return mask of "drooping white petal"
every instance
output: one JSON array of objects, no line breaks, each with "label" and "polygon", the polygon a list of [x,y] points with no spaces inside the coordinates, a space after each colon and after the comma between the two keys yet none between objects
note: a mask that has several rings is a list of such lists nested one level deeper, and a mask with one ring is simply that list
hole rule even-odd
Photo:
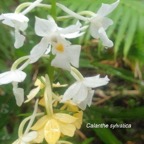
[{"label": "drooping white petal", "polygon": [[[19,30],[24,31],[26,30],[28,26],[28,22],[24,22],[19,26]],[[17,27],[16,26],[16,28],[17,28]]]},{"label": "drooping white petal", "polygon": [[12,70],[10,71],[5,72],[1,74],[0,75],[0,85],[7,84],[13,82],[21,82],[25,79],[26,75],[27,74],[22,71],[18,70]]},{"label": "drooping white petal", "polygon": [[38,135],[38,133],[36,131],[32,131],[22,137],[22,141],[26,142],[30,142],[35,139]]},{"label": "drooping white petal", "polygon": [[86,85],[88,87],[93,88],[105,85],[109,82],[109,80],[107,76],[103,78],[100,78],[99,75],[96,76],[84,78],[84,82],[83,80],[84,85]]},{"label": "drooping white petal", "polygon": [[107,47],[113,47],[113,43],[108,37],[104,29],[104,28],[101,27],[98,31],[99,32],[99,36],[102,41],[103,45]]},{"label": "drooping white petal", "polygon": [[86,99],[84,100],[86,101],[88,106],[90,107],[92,102],[92,99],[94,94],[94,90],[89,89],[91,90],[88,91],[88,95]]},{"label": "drooping white petal", "polygon": [[33,48],[30,53],[30,56],[29,60],[30,58],[30,63],[34,63],[35,62],[43,55],[44,55],[47,50],[47,49],[51,48],[48,46],[49,42],[48,39],[44,37],[44,38],[41,39],[40,43],[39,43],[35,46]]},{"label": "drooping white petal", "polygon": [[104,4],[104,2],[98,11],[97,14],[104,16],[106,16],[114,10],[118,5],[120,1],[121,0],[117,0],[117,1],[111,4]]},{"label": "drooping white petal", "polygon": [[113,22],[110,18],[104,17],[102,20],[102,26],[104,29],[105,31],[111,24],[112,26]]},{"label": "drooping white petal", "polygon": [[56,54],[55,58],[52,60],[51,65],[55,67],[61,68],[66,70],[70,70],[70,61],[68,59],[67,55],[61,54]]},{"label": "drooping white petal", "polygon": [[82,82],[78,82],[80,83],[80,87],[76,94],[73,96],[72,100],[75,104],[79,104],[80,103],[86,99],[88,95],[88,89]]},{"label": "drooping white petal", "polygon": [[81,47],[80,45],[73,45],[69,46],[66,50],[66,54],[67,53],[69,58],[67,59],[69,59],[71,64],[76,67],[79,67],[79,59],[80,55]]},{"label": "drooping white petal", "polygon": [[85,100],[84,99],[81,103],[77,104],[80,109],[85,110],[87,105],[90,106],[91,106],[92,100],[94,94],[94,90],[90,90],[89,89],[88,94]]},{"label": "drooping white petal", "polygon": [[20,34],[19,30],[15,30],[15,41],[14,46],[15,48],[19,48],[23,46],[25,39],[25,37],[24,36]]},{"label": "drooping white petal", "polygon": [[92,99],[94,94],[94,90],[89,89],[88,91],[88,95],[87,96],[81,103],[77,104],[77,105],[80,109],[85,110],[88,104],[89,108],[90,107],[92,102]]},{"label": "drooping white petal", "polygon": [[110,25],[114,24],[112,23],[114,22],[110,19],[106,17],[102,17],[102,16],[96,14],[96,16],[92,17],[90,21],[91,21],[90,28],[90,32],[92,37],[97,38],[97,39],[100,38],[99,31],[100,28],[103,27],[105,31]]},{"label": "drooping white petal", "polygon": [[24,101],[24,90],[25,89],[19,88],[16,86],[13,87],[13,91],[16,101],[17,105],[20,106],[21,106]]},{"label": "drooping white petal", "polygon": [[92,37],[98,39],[99,37],[98,29],[93,21],[92,23],[91,21],[90,28],[90,33]]},{"label": "drooping white petal", "polygon": [[43,19],[36,17],[35,27],[35,31],[37,35],[42,37],[51,35],[52,33],[56,31],[57,27],[57,26],[53,21],[49,20]]},{"label": "drooping white petal", "polygon": [[75,83],[68,88],[65,92],[62,98],[61,102],[64,102],[71,99],[71,97],[72,99],[74,95],[75,96],[78,92],[81,86],[81,83],[77,82]]}]

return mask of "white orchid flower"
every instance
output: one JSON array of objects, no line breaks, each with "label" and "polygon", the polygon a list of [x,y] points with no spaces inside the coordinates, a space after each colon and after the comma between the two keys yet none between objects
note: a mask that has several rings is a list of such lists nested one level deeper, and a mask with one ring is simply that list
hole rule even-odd
[{"label": "white orchid flower", "polygon": [[15,41],[14,46],[15,48],[19,48],[23,46],[25,40],[25,36],[20,33],[23,32],[27,29],[28,25],[28,21],[29,21],[28,17],[24,16],[33,9],[38,5],[39,5],[40,2],[42,2],[42,0],[37,0],[31,4],[30,5],[28,8],[26,8],[23,12],[19,13],[11,13],[1,14],[0,16],[0,20],[2,20],[2,23],[14,28],[15,30]]},{"label": "white orchid flower", "polygon": [[[30,129],[35,119],[37,111],[38,105],[38,99],[35,104],[34,110],[32,115],[24,119],[21,123],[19,127],[18,134],[19,138],[15,141],[11,144],[31,144],[33,140],[37,138],[38,134],[36,131],[30,131]],[[28,121],[29,121],[29,122],[26,128],[25,129],[24,133],[23,130],[25,126],[25,125]]]},{"label": "white orchid flower", "polygon": [[2,23],[14,28],[15,30],[15,42],[14,44],[15,48],[19,48],[23,46],[25,40],[25,36],[24,36],[19,32],[21,32],[25,31],[28,26],[28,23],[29,19],[24,15],[20,13],[9,13],[5,14],[1,14],[0,16],[0,20],[2,20]]},{"label": "white orchid flower", "polygon": [[120,0],[117,0],[115,3],[111,4],[102,4],[101,8],[98,11],[95,15],[90,18],[90,32],[92,36],[93,37],[98,39],[99,37],[102,41],[102,44],[107,47],[111,47],[113,46],[113,42],[110,40],[109,39],[105,31],[109,26],[113,24],[113,21],[109,18],[105,17],[114,10],[118,5]]},{"label": "white orchid flower", "polygon": [[[99,75],[96,76],[83,78],[79,72],[78,71],[74,70],[73,72],[72,70],[72,75],[75,77],[77,81],[68,88],[64,94],[62,98],[61,102],[64,102],[70,100],[77,105],[83,110],[85,109],[87,105],[90,106],[92,102],[92,98],[94,94],[94,90],[91,89],[94,88],[99,87],[105,85],[109,82],[109,80],[107,76],[103,78],[102,77],[101,79]],[[79,74],[80,76],[82,78],[79,78]],[[76,71],[76,73],[74,72]]]},{"label": "white orchid flower", "polygon": [[109,39],[105,31],[109,26],[113,24],[113,21],[110,19],[106,17],[106,16],[114,10],[118,5],[120,1],[121,0],[117,0],[115,3],[109,4],[102,4],[101,8],[100,8],[96,14],[92,12],[87,11],[89,12],[88,13],[92,16],[91,17],[87,17],[81,16],[81,15],[74,12],[63,5],[59,3],[55,4],[67,13],[72,16],[78,19],[83,21],[91,23],[90,24],[90,32],[91,36],[98,39],[99,37],[102,41],[102,44],[107,47],[111,47],[113,46],[113,42],[110,40]]},{"label": "white orchid flower", "polygon": [[8,71],[0,74],[0,85],[6,84],[14,82],[20,82],[24,81],[25,77],[26,77],[26,73],[20,70],[10,70],[12,71]]},{"label": "white orchid flower", "polygon": [[51,65],[55,67],[61,68],[66,70],[70,70],[71,68],[71,64],[76,67],[79,67],[79,59],[81,47],[80,45],[71,45],[70,42],[60,37],[57,37],[57,42],[54,42],[53,45],[52,52],[55,56],[56,55],[54,59],[52,61]]},{"label": "white orchid flower", "polygon": [[48,16],[48,20],[44,19],[43,19],[36,17],[35,27],[35,31],[38,36],[42,37],[41,41],[31,50],[30,55],[30,59],[31,63],[33,63],[37,61],[41,56],[45,54],[46,50],[48,54],[49,51],[50,53],[50,45],[54,42],[56,41],[57,36],[64,38],[75,38],[80,36],[84,33],[79,31],[82,31],[81,24],[79,21],[74,25],[69,26],[65,28],[62,28],[58,27],[56,23],[52,17]]},{"label": "white orchid flower", "polygon": [[0,85],[11,83],[13,84],[13,91],[16,101],[17,105],[20,106],[21,106],[24,100],[24,90],[22,88],[18,88],[18,83],[24,81],[24,80],[26,77],[26,73],[20,70],[10,70],[12,71],[8,71],[0,74]]}]

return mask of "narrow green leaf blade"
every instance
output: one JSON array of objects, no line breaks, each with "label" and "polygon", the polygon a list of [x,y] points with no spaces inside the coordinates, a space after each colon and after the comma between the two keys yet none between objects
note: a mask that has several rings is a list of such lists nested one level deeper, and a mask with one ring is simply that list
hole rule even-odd
[{"label": "narrow green leaf blade", "polygon": [[125,42],[124,49],[123,54],[124,52],[124,58],[128,57],[127,56],[133,41],[134,35],[137,28],[138,15],[134,13],[136,12],[132,11],[134,12],[131,14],[131,22],[130,20],[129,25],[126,37],[125,38]]},{"label": "narrow green leaf blade", "polygon": [[117,34],[115,43],[115,47],[114,51],[115,57],[117,56],[119,49],[120,51],[120,46],[123,39],[124,39],[127,27],[128,27],[130,15],[131,15],[130,11],[127,10],[127,8],[123,8],[123,14],[120,25],[118,29],[118,33]]}]

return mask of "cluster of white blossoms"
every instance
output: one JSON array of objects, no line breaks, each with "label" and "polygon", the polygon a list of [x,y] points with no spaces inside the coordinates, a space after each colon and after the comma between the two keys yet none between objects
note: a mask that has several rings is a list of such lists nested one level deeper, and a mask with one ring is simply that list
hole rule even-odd
[{"label": "cluster of white blossoms", "polygon": [[[92,100],[94,93],[94,88],[106,85],[109,81],[108,77],[101,78],[99,74],[95,76],[89,77],[83,77],[79,71],[75,68],[79,68],[79,61],[81,49],[81,44],[72,44],[70,40],[82,36],[88,28],[92,37],[96,39],[101,39],[103,46],[108,47],[113,47],[113,42],[107,37],[106,31],[109,26],[113,24],[112,20],[106,16],[114,10],[119,4],[120,0],[118,0],[111,4],[102,4],[101,8],[95,13],[87,10],[87,16],[84,16],[79,13],[79,14],[72,11],[65,6],[57,2],[55,5],[77,20],[77,22],[64,28],[57,25],[56,21],[52,16],[48,14],[47,19],[35,17],[35,23],[34,28],[35,34],[41,38],[40,42],[33,47],[30,51],[29,56],[24,56],[15,61],[11,67],[10,71],[4,72],[0,74],[0,85],[12,83],[13,87],[13,93],[14,93],[17,105],[20,106],[25,102],[29,102],[36,97],[41,100],[39,100],[36,102],[33,114],[22,122],[19,129],[20,132],[19,137],[13,144],[18,144],[41,143],[45,139],[49,143],[57,144],[63,143],[68,144],[69,142],[59,140],[61,135],[73,136],[74,132],[76,128],[80,128],[81,124],[82,115],[82,111],[85,110],[87,105],[91,107]],[[25,101],[24,93],[24,89],[17,87],[19,83],[24,81],[27,75],[24,70],[27,66],[36,62],[42,57],[49,59],[50,54],[54,56],[51,62],[51,67],[61,68],[61,69],[69,71],[71,75],[75,78],[76,82],[67,88],[63,94],[59,96],[53,92],[52,93],[51,87],[65,87],[65,85],[55,84],[50,84],[48,76],[42,77],[35,82],[36,88],[32,89],[27,96],[27,100]],[[23,47],[25,40],[25,31],[28,27],[28,23],[30,20],[27,14],[37,7],[46,7],[51,9],[53,7],[51,5],[43,4],[41,0],[36,0],[35,2],[26,4],[24,3],[17,7],[14,13],[8,13],[0,15],[0,21],[4,24],[13,28],[14,30],[14,35],[15,39],[14,46],[17,49]],[[54,113],[53,110],[54,105],[57,106],[55,103],[63,104],[65,109],[76,114],[71,115],[60,113]],[[42,105],[46,111],[46,115],[43,113],[36,113],[38,104]],[[43,115],[33,127],[32,125],[35,118]],[[23,129],[27,121],[29,121],[28,127],[23,134]],[[44,93],[42,97],[38,97],[38,95],[42,90],[44,88]],[[36,126],[42,122],[44,126]],[[63,129],[68,126],[71,128],[65,130]]]}]

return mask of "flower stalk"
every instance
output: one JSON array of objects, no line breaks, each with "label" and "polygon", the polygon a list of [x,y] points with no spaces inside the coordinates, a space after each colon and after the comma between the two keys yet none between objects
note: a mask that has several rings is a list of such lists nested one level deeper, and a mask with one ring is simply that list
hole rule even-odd
[{"label": "flower stalk", "polygon": [[[11,70],[15,70],[19,68],[16,68],[22,63],[30,58],[28,57],[30,56],[25,56],[21,57],[14,62],[11,68]],[[24,65],[24,68],[22,67],[19,69],[24,69],[26,67]],[[25,62],[28,63],[28,62],[29,61]]]}]

